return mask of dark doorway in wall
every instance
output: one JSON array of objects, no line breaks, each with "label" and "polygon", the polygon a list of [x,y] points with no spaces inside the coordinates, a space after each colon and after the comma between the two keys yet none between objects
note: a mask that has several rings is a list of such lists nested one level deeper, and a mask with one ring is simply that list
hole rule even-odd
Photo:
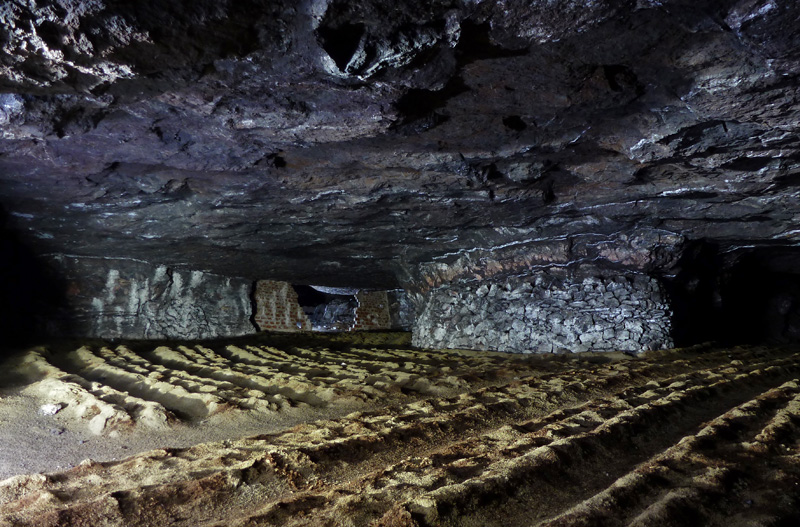
[{"label": "dark doorway in wall", "polygon": [[298,296],[298,302],[311,322],[313,331],[332,332],[351,331],[355,325],[357,304],[354,291],[342,288],[330,288],[318,286],[298,285],[292,285]]},{"label": "dark doorway in wall", "polygon": [[688,248],[673,275],[664,279],[673,311],[673,336],[677,347],[711,341],[726,345],[800,341],[800,249],[788,247],[774,247],[768,246],[725,251],[711,244],[699,243]]},{"label": "dark doorway in wall", "polygon": [[800,340],[800,250],[793,248],[781,248],[764,247],[749,250],[736,255],[735,259],[722,277],[720,296],[723,300],[722,316],[725,324],[724,331],[735,337],[738,342],[754,343],[769,342],[788,342]]},{"label": "dark doorway in wall", "polygon": [[716,245],[705,243],[695,243],[687,247],[673,274],[665,278],[664,282],[669,298],[672,311],[673,337],[675,345],[681,347],[706,342],[719,340],[719,328],[722,323],[721,301],[719,284],[722,265],[719,249]]},{"label": "dark doorway in wall", "polygon": [[69,328],[70,320],[66,313],[65,285],[46,264],[39,259],[19,238],[9,224],[8,215],[0,205],[0,336],[0,353],[6,348],[13,348],[40,343],[42,338],[56,329],[63,330]]}]

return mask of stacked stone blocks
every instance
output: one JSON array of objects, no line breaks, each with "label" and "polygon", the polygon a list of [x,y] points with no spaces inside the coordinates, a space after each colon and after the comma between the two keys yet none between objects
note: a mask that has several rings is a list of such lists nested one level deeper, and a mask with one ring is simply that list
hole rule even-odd
[{"label": "stacked stone blocks", "polygon": [[632,275],[607,278],[557,279],[546,275],[504,284],[450,284],[430,291],[424,296],[422,307],[413,331],[413,344],[421,347],[482,349],[526,353],[532,352],[633,351],[671,347],[671,314],[664,291],[655,279],[642,275]]},{"label": "stacked stone blocks", "polygon": [[356,294],[358,305],[356,312],[356,321],[352,330],[386,330],[392,328],[392,320],[389,307],[389,299],[386,291],[362,291]]},{"label": "stacked stone blocks", "polygon": [[256,284],[254,293],[255,307],[254,321],[261,331],[291,332],[310,331],[312,326],[310,321],[299,304],[297,294],[291,284],[284,282],[268,280],[259,280]]}]

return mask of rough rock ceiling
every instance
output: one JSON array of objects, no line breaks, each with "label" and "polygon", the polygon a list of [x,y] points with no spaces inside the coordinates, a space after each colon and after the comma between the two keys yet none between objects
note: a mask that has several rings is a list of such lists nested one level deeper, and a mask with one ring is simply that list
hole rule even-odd
[{"label": "rough rock ceiling", "polygon": [[0,200],[12,226],[37,253],[124,257],[233,275],[329,285],[392,287],[418,264],[469,256],[510,260],[524,266],[592,261],[664,271],[690,240],[706,240],[727,248],[764,245],[793,246],[798,242],[800,39],[800,6],[791,0],[693,1],[381,1],[141,1],[123,5],[95,0],[58,2],[5,2],[0,9],[0,126]]}]

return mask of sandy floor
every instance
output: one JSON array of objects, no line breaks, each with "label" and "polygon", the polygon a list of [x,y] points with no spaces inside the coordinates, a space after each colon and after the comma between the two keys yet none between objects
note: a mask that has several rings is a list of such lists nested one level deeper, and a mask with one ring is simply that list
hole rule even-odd
[{"label": "sandy floor", "polygon": [[299,423],[324,418],[340,417],[350,412],[353,408],[341,407],[328,410],[296,409],[288,415],[265,416],[242,413],[216,415],[197,423],[177,423],[165,431],[138,428],[113,434],[95,435],[79,420],[63,411],[55,415],[42,415],[39,410],[44,400],[39,394],[28,393],[18,387],[5,387],[0,392],[0,480],[19,474],[55,472],[73,467],[87,459],[98,461],[112,461],[157,448],[190,446],[205,442],[239,438],[279,431]]},{"label": "sandy floor", "polygon": [[[107,344],[79,343],[21,354],[5,370],[28,382],[4,389],[0,405],[3,475],[20,474],[0,482],[0,525],[180,525],[249,526],[254,525],[509,526],[635,525],[790,526],[800,523],[800,352],[790,349],[751,348],[671,350],[633,358],[621,354],[531,357],[472,352],[414,350],[388,336],[386,341],[286,340],[222,343]],[[38,413],[42,404],[66,404],[56,415]]]},{"label": "sandy floor", "polygon": [[[48,364],[34,368],[20,367],[20,362],[30,361],[31,350],[21,350],[4,363],[0,380],[0,480],[16,475],[37,472],[53,472],[74,467],[84,460],[111,461],[156,448],[185,447],[209,441],[240,438],[279,431],[300,423],[340,417],[357,410],[370,410],[395,402],[425,398],[424,385],[417,390],[400,391],[398,376],[388,377],[389,389],[360,400],[345,397],[340,392],[335,400],[315,407],[301,402],[272,411],[222,411],[203,418],[176,418],[168,427],[160,429],[144,426],[109,426],[100,433],[93,433],[85,416],[76,416],[77,395],[37,381],[84,373],[80,381],[104,380],[102,371],[91,372],[64,362],[64,356],[80,347],[109,348],[113,350],[115,346],[104,342],[59,341],[31,349],[48,355],[50,361],[61,365],[64,369]],[[425,357],[416,357],[401,364],[391,351],[392,347],[406,347],[410,339],[406,333],[359,333],[344,335],[331,334],[309,337],[273,336],[268,343],[288,349],[316,349],[324,359],[309,361],[301,356],[287,356],[283,362],[294,361],[293,365],[323,365],[329,375],[331,368],[347,369],[353,354],[338,355],[337,347],[363,346],[370,363],[369,374],[402,365],[404,370],[413,370],[414,360],[418,361],[422,371],[430,372],[433,367],[424,365]],[[463,365],[464,374],[475,387],[493,382],[495,378],[509,375],[507,355],[464,351],[462,356],[472,361]],[[530,357],[511,357],[513,362],[521,364],[526,372],[531,370],[530,364],[544,365],[552,362],[552,358]],[[285,368],[294,379],[320,378],[326,372],[297,369],[291,365]],[[455,387],[443,382],[435,384],[441,393],[458,393],[465,383],[457,383]],[[53,415],[42,415],[41,405],[66,404],[64,409]],[[159,348],[158,344],[131,342],[126,346],[148,350]],[[257,338],[233,340],[238,344],[262,344]],[[279,368],[266,371],[266,376],[284,373]],[[224,347],[229,344],[209,343],[203,343],[204,347]],[[313,393],[318,386],[313,384],[304,387]],[[275,366],[281,361],[271,357],[270,365]],[[105,361],[101,368],[114,369]],[[442,376],[440,371],[431,376]],[[177,343],[163,342],[167,346]],[[551,367],[541,367],[543,372]]]}]

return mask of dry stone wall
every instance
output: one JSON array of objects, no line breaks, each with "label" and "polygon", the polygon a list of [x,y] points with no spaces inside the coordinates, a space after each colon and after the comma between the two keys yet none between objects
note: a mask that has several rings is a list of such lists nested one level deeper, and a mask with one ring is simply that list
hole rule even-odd
[{"label": "dry stone wall", "polygon": [[536,352],[545,353],[622,350],[635,352],[672,346],[670,312],[663,289],[656,280],[642,275],[608,278],[568,279],[542,275],[531,279],[500,284],[449,284],[430,291],[419,297],[419,311],[413,331],[413,344],[421,347],[483,349],[523,353]]}]

